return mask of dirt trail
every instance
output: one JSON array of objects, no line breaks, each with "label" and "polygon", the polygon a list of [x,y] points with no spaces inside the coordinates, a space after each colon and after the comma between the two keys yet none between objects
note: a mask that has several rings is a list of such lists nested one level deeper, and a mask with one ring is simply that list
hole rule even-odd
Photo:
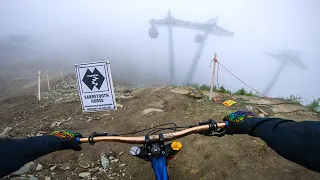
[{"label": "dirt trail", "polygon": [[[319,116],[302,108],[294,112],[271,110],[276,105],[270,104],[258,104],[259,98],[236,96],[231,97],[238,103],[230,107],[222,105],[222,101],[230,98],[230,95],[217,94],[221,100],[217,102],[210,102],[206,97],[200,100],[187,96],[188,88],[180,87],[157,87],[152,88],[135,89],[129,97],[117,92],[118,101],[124,106],[115,111],[92,113],[82,113],[79,100],[72,90],[67,93],[73,93],[74,98],[67,101],[57,101],[57,97],[48,98],[40,102],[36,100],[34,96],[26,96],[11,98],[0,103],[0,132],[9,126],[14,128],[8,133],[8,137],[16,138],[36,135],[40,131],[51,132],[58,129],[68,129],[81,132],[86,136],[93,132],[106,131],[112,133],[117,133],[133,131],[168,122],[173,122],[180,125],[196,124],[201,120],[212,118],[219,121],[227,114],[233,111],[243,109],[250,104],[254,112],[259,113],[258,106],[272,116],[284,117],[299,120],[309,119],[318,120]],[[275,180],[290,179],[320,179],[320,174],[313,172],[286,160],[278,155],[272,150],[260,139],[244,135],[225,136],[220,138],[216,137],[204,137],[200,135],[191,135],[182,139],[183,148],[175,158],[169,162],[169,174],[172,179],[215,179],[219,180],[232,179],[271,179]],[[43,180],[46,176],[52,179],[79,179],[79,173],[91,171],[91,179],[142,179],[154,179],[151,164],[129,155],[130,145],[114,143],[97,143],[93,146],[86,144],[82,145],[83,149],[81,152],[67,151],[53,153],[36,160],[44,166],[44,170],[26,173]],[[106,172],[99,172],[99,162],[101,153],[118,158],[119,162],[110,164]],[[88,163],[90,167],[84,169],[78,164]],[[71,167],[66,170],[60,169],[68,165]],[[61,123],[53,128],[54,122]],[[50,170],[54,165],[58,165],[54,170]],[[298,108],[289,106],[294,109]]]}]

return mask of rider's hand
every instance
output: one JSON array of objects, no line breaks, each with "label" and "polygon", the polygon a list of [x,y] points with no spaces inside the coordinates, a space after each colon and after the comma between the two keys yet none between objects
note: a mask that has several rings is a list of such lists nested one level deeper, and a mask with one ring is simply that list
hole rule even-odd
[{"label": "rider's hand", "polygon": [[247,121],[245,120],[252,118],[256,118],[257,116],[253,113],[249,111],[237,111],[232,113],[231,113],[223,118],[223,122],[224,121],[228,123],[228,128],[227,126],[225,134],[247,134],[250,128],[250,123]]},{"label": "rider's hand", "polygon": [[76,132],[60,130],[61,131],[55,131],[50,134],[58,138],[61,142],[61,150],[72,149],[76,151],[80,151],[82,149],[78,142],[77,142],[75,138],[80,137],[81,139],[82,135],[80,133]]}]

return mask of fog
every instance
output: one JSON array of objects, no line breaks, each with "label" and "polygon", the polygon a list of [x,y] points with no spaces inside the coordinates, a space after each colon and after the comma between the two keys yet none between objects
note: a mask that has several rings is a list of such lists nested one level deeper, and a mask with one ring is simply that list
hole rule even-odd
[{"label": "fog", "polygon": [[[11,66],[18,69],[25,67],[36,69],[51,70],[62,69],[66,72],[72,72],[75,63],[105,60],[110,60],[113,75],[127,80],[134,83],[149,84],[162,84],[169,83],[169,58],[168,27],[157,27],[159,34],[158,38],[153,39],[149,37],[150,19],[164,19],[170,8],[172,16],[178,19],[196,22],[205,22],[212,18],[218,17],[217,24],[224,29],[234,32],[234,37],[222,37],[209,34],[192,82],[202,84],[210,84],[212,68],[208,68],[213,56],[217,52],[218,61],[241,79],[259,91],[264,91],[277,72],[282,62],[270,56],[265,53],[281,54],[283,50],[298,51],[301,61],[306,68],[302,68],[295,63],[287,62],[268,93],[272,97],[284,97],[294,94],[301,94],[305,104],[320,96],[319,92],[320,84],[318,78],[320,74],[319,68],[320,26],[320,0],[259,0],[228,0],[220,1],[216,0],[198,1],[167,0],[159,1],[138,0],[134,1],[121,0],[113,1],[109,0],[101,1],[30,1],[20,1],[2,0],[0,4],[0,67]],[[183,83],[199,44],[194,43],[194,38],[198,31],[183,28],[173,27],[173,40],[175,63],[175,84]],[[221,67],[219,67],[219,84],[233,91],[243,87],[251,90]],[[12,43],[8,37],[15,34],[28,35],[28,40],[23,43]]]}]

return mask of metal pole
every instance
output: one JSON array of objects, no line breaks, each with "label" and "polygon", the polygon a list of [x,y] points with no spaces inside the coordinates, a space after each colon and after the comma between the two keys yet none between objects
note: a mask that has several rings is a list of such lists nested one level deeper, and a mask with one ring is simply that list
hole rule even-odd
[{"label": "metal pole", "polygon": [[193,59],[192,64],[189,69],[187,75],[185,82],[187,84],[191,83],[191,82],[193,78],[198,65],[198,63],[199,61],[204,48],[205,43],[209,34],[209,32],[207,32],[204,34],[204,38],[203,40],[199,46],[195,55]]},{"label": "metal pole", "polygon": [[278,79],[286,64],[286,61],[282,63],[278,69],[276,73],[272,79],[264,90],[263,93],[264,95],[268,95],[271,90]]},{"label": "metal pole", "polygon": [[48,86],[48,90],[51,91],[49,80],[48,71],[46,71],[47,82]]},{"label": "metal pole", "polygon": [[213,94],[214,80],[215,71],[217,60],[217,53],[214,54],[214,59],[213,60],[214,62],[212,74],[212,78],[210,91],[209,98],[210,102],[212,100]]},{"label": "metal pole", "polygon": [[167,21],[169,36],[169,48],[170,64],[170,84],[174,84],[175,82],[175,71],[174,56],[173,43],[172,26],[172,20],[171,11],[169,10],[168,14]]},{"label": "metal pole", "polygon": [[60,68],[60,73],[62,81],[64,81],[62,71]]},{"label": "metal pole", "polygon": [[41,78],[40,77],[41,73],[39,70],[38,75],[38,98],[39,102],[41,99],[40,86],[41,82]]}]

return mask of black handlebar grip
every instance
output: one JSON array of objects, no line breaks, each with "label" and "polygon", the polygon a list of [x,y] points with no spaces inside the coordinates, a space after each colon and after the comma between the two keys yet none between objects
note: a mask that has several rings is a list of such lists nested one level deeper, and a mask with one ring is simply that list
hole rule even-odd
[{"label": "black handlebar grip", "polygon": [[199,125],[203,125],[210,124],[212,122],[209,120],[203,120],[205,121],[201,121],[200,120]]}]

